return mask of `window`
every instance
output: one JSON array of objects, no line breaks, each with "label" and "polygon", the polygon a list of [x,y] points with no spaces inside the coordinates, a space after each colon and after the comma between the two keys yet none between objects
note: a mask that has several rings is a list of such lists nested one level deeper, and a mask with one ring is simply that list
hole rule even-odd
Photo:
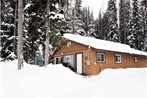
[{"label": "window", "polygon": [[55,63],[58,64],[62,63],[62,58],[60,57],[56,57],[55,59]]},{"label": "window", "polygon": [[137,57],[134,57],[134,62],[137,63],[138,61]]},{"label": "window", "polygon": [[67,63],[71,66],[73,66],[73,57],[75,56],[71,55],[66,55],[68,56],[64,56],[64,63]]},{"label": "window", "polygon": [[121,63],[122,62],[121,58],[121,54],[115,54],[115,63]]},{"label": "window", "polygon": [[97,61],[100,62],[105,62],[105,57],[104,53],[97,53]]}]

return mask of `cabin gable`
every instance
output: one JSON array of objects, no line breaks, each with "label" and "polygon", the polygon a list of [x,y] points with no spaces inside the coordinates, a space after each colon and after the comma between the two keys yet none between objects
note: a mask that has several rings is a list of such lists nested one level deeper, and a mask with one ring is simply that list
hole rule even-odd
[{"label": "cabin gable", "polygon": [[[119,47],[120,51],[119,52],[117,51],[112,51],[111,49],[109,50],[110,47],[106,49],[103,49],[95,48],[95,46],[91,46],[86,43],[85,44],[68,39],[54,54],[54,63],[63,63],[65,66],[70,68],[75,72],[79,74],[90,75],[96,75],[100,73],[103,70],[107,68],[134,68],[147,67],[147,59],[146,54],[138,50],[136,50],[132,49],[125,45],[121,45],[129,49],[133,50],[131,51],[125,51],[125,49],[120,49]],[[113,43],[112,41],[110,44]],[[100,46],[100,47],[104,48],[101,46]],[[133,52],[133,53],[130,52],[134,51]],[[99,41],[102,42],[104,41]],[[123,50],[124,52],[121,51]],[[97,45],[99,45],[98,43]],[[138,54],[135,54],[136,53]]]},{"label": "cabin gable", "polygon": [[[64,53],[69,54],[74,53],[81,52],[85,50],[87,50],[87,46],[80,44],[79,43],[68,40],[63,46],[60,47],[62,48],[60,48],[56,51],[55,56],[59,55],[63,55]],[[69,43],[70,43],[70,44],[69,45]]]}]

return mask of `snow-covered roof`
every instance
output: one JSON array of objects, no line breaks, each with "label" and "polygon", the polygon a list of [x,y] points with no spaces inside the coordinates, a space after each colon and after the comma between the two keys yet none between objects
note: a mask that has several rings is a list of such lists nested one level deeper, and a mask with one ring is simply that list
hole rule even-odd
[{"label": "snow-covered roof", "polygon": [[119,52],[132,54],[141,55],[147,56],[147,53],[145,52],[134,49],[129,46],[125,44],[118,43],[104,40],[97,39],[92,37],[87,37],[83,36],[76,34],[78,35],[74,34],[64,34],[64,38],[65,38],[72,41],[88,46],[92,47],[96,49],[98,49],[110,51],[114,51]]}]

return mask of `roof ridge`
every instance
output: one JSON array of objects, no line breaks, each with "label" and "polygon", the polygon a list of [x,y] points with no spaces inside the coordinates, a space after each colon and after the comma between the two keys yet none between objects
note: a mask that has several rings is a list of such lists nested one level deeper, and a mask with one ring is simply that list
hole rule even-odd
[{"label": "roof ridge", "polygon": [[64,37],[72,41],[74,41],[84,45],[90,46],[96,49],[100,49],[109,51],[113,51],[127,53],[131,54],[142,55],[147,56],[147,53],[136,49],[132,48],[128,45],[116,42],[108,41],[106,40],[98,39],[91,37],[86,36],[82,36],[78,34],[72,34],[67,33],[63,35],[65,36]]}]

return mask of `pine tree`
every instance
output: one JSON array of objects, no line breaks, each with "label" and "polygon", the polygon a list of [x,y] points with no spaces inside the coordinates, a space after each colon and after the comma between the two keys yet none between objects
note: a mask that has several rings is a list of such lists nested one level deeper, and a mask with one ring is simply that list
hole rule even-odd
[{"label": "pine tree", "polygon": [[142,21],[141,16],[139,12],[139,9],[138,0],[133,0],[132,3],[131,19],[130,22],[130,30],[128,38],[129,42],[129,45],[134,48],[141,50],[142,50],[143,40],[145,39],[142,38],[143,36]]},{"label": "pine tree", "polygon": [[108,22],[108,17],[109,19],[108,14],[107,10],[106,12],[101,12],[100,10],[98,19],[96,19],[95,24],[96,38],[106,40],[110,39],[109,38],[108,35],[109,29],[108,25],[109,27]]},{"label": "pine tree", "polygon": [[80,18],[81,17],[81,13],[80,15],[81,11],[81,5],[82,1],[80,0],[75,0],[75,12],[76,16]]},{"label": "pine tree", "polygon": [[144,49],[143,50],[147,52],[147,0],[142,0],[141,2],[142,8],[142,12],[143,24],[144,38]]},{"label": "pine tree", "polygon": [[107,16],[108,13],[107,12],[103,14],[102,21],[102,27],[101,25],[103,33],[102,36],[103,34],[103,39],[106,40],[108,39],[109,26],[108,23],[109,22],[108,19],[108,14]]},{"label": "pine tree", "polygon": [[[84,22],[82,20],[82,13],[83,15],[81,8],[81,0],[67,0],[68,3],[66,4],[67,8],[65,9],[68,9],[65,14],[65,18],[67,22],[67,26],[65,31],[66,33],[70,33],[74,34],[77,33],[81,35],[86,35],[85,31],[84,30]],[[70,5],[67,5],[68,4]]]},{"label": "pine tree", "polygon": [[[66,24],[66,22],[64,18],[64,8],[65,2],[62,2],[65,0],[60,1],[56,0],[51,0],[50,3],[50,12],[47,18],[47,0],[32,0],[26,5],[30,5],[25,9],[25,40],[26,38],[25,47],[25,57],[27,62],[34,64],[35,58],[34,59],[35,53],[35,51],[38,51],[38,47],[40,46],[44,46],[41,48],[43,49],[42,51],[46,50],[45,49],[45,44],[46,28],[49,26],[46,26],[46,23],[49,18],[50,22],[51,25],[49,25],[51,33],[49,34],[49,38],[50,37],[48,46],[52,46],[53,48],[58,47],[61,41],[61,36],[64,31]],[[50,53],[50,51],[47,52]],[[45,53],[43,52],[44,54],[45,56]],[[51,48],[50,50],[52,50]]]},{"label": "pine tree", "polygon": [[17,53],[13,49],[14,43],[13,43],[15,39],[16,41],[16,36],[14,36],[14,28],[16,27],[14,23],[14,18],[15,20],[14,16],[15,2],[14,0],[2,0],[1,3],[1,32],[2,30],[1,35],[1,55],[0,55],[3,61],[4,60],[14,60],[16,58],[16,54],[14,53]]},{"label": "pine tree", "polygon": [[139,45],[136,46],[139,48],[136,48],[140,50],[144,50],[145,34],[146,36],[145,29],[146,24],[145,21],[145,14],[143,4],[142,6],[141,2],[139,2],[139,12],[140,18],[139,16],[140,25],[140,29],[141,33],[138,33],[140,34],[136,36],[140,36],[140,38],[136,40],[140,41],[139,42]]},{"label": "pine tree", "polygon": [[94,36],[95,31],[94,26],[94,20],[93,13],[94,12],[90,11],[89,7],[85,7],[82,9],[82,13],[80,14],[82,14],[82,18],[81,18],[84,24],[83,27],[84,25],[84,30],[86,34],[86,36]]},{"label": "pine tree", "polygon": [[[1,0],[0,1],[0,55],[1,55],[1,47],[2,49],[1,42],[1,34],[2,32],[1,27],[2,23],[1,20],[1,12],[2,14],[1,5]],[[0,57],[1,57],[1,56],[0,56]]]},{"label": "pine tree", "polygon": [[[1,29],[1,23],[2,25],[1,20],[1,12],[2,14],[1,6],[1,0],[0,1],[0,31]],[[1,46],[1,42],[0,40],[0,44]],[[0,33],[1,35],[1,30]]]},{"label": "pine tree", "polygon": [[147,53],[147,0],[146,2],[145,11],[144,9],[145,13],[145,29],[144,30],[145,34],[145,38],[144,47],[144,51],[146,51]]},{"label": "pine tree", "polygon": [[89,25],[90,24],[89,21],[89,16],[90,14],[89,7],[84,7],[82,10],[82,18],[81,18],[84,23],[84,29],[86,34],[88,35]]},{"label": "pine tree", "polygon": [[95,25],[94,29],[95,27],[95,33],[97,37],[95,37],[100,39],[99,32],[99,22],[98,18],[97,18],[94,23]]},{"label": "pine tree", "polygon": [[108,14],[108,27],[109,31],[108,32],[108,40],[114,41],[117,42],[119,41],[118,36],[118,30],[117,17],[116,1],[117,0],[110,0],[108,3],[107,16]]},{"label": "pine tree", "polygon": [[105,39],[105,35],[106,33],[105,34],[106,28],[104,27],[107,27],[107,24],[105,20],[106,20],[105,14],[102,18],[102,13],[100,10],[99,15],[97,20],[96,18],[95,25],[95,29],[97,38],[101,39]]},{"label": "pine tree", "polygon": [[[2,23],[1,20],[1,12],[2,14],[1,5],[1,0],[0,1],[0,38],[1,36],[2,31],[1,28]],[[1,37],[0,40],[0,56],[1,54],[1,47],[2,49],[1,42]]]},{"label": "pine tree", "polygon": [[47,2],[46,0],[30,0],[26,2],[24,9],[24,33],[25,41],[24,46],[25,44],[24,51],[24,59],[25,59],[27,63],[35,64],[35,51],[38,51],[38,47],[41,45],[44,46],[45,36],[45,24],[46,20],[45,22],[46,9],[45,11]]},{"label": "pine tree", "polygon": [[99,15],[98,25],[99,27],[99,33],[100,39],[104,39],[104,32],[102,30],[103,27],[102,26],[103,22],[102,24],[102,14],[100,10]]},{"label": "pine tree", "polygon": [[120,42],[126,44],[127,44],[127,35],[129,31],[128,28],[129,30],[129,24],[130,10],[130,0],[120,0],[119,7],[119,28],[120,36],[119,34],[120,40]]},{"label": "pine tree", "polygon": [[69,25],[69,26],[71,29],[71,33],[78,33],[78,34],[86,36],[86,34],[84,30],[84,22],[82,21],[81,8],[81,0],[75,0],[74,8],[73,6],[71,11],[72,11],[71,21]]},{"label": "pine tree", "polygon": [[20,70],[23,66],[23,58],[24,60],[23,51],[23,0],[18,0],[18,42],[17,46],[18,44],[17,49],[18,63],[18,70]]},{"label": "pine tree", "polygon": [[[15,4],[14,2],[15,6],[14,11],[14,25],[13,36],[17,36],[17,20],[18,12],[17,14],[18,8],[18,3],[17,5],[18,1],[19,0],[15,0]],[[13,50],[14,54],[17,54],[17,40],[15,38],[13,41]]]},{"label": "pine tree", "polygon": [[[53,5],[55,6],[51,6],[50,11],[51,11],[49,17],[50,23],[49,28],[50,26],[50,33],[51,31],[50,35],[49,46],[52,46],[54,48],[52,49],[59,47],[60,47],[60,45],[62,41],[62,36],[65,31],[66,27],[66,23],[67,24],[64,16],[64,12],[65,4],[66,4],[65,0],[59,0],[61,1],[56,0],[58,1],[51,1],[53,0],[50,1],[51,5]],[[49,55],[51,56],[52,51],[51,47],[49,47]]]}]

